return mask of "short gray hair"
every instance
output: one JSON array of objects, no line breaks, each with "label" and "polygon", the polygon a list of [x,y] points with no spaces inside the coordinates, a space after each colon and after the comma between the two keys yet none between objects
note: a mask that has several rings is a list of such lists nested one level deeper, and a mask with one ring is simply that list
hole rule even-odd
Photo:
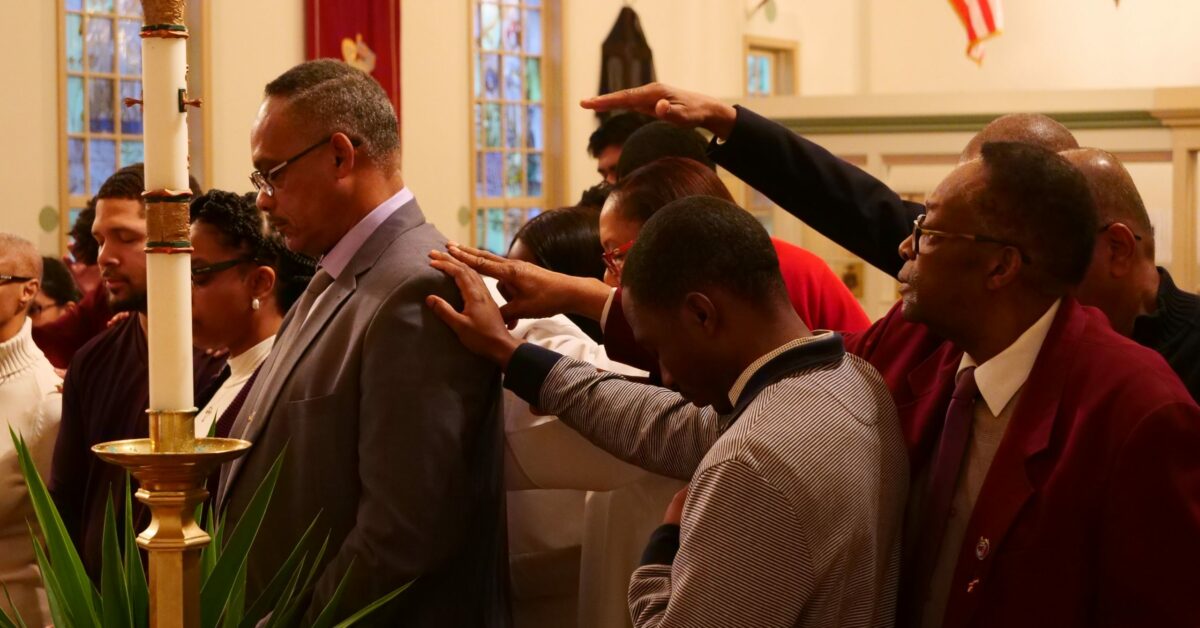
[{"label": "short gray hair", "polygon": [[303,123],[321,129],[325,134],[344,133],[359,144],[359,149],[373,163],[384,168],[392,167],[399,149],[399,132],[396,113],[388,96],[379,83],[364,72],[344,62],[331,59],[318,59],[295,65],[265,86],[265,96],[283,98]]},{"label": "short gray hair", "polygon": [[19,276],[29,277],[40,280],[42,276],[42,257],[33,243],[15,234],[0,232],[0,258],[10,262],[12,266],[2,269]]}]

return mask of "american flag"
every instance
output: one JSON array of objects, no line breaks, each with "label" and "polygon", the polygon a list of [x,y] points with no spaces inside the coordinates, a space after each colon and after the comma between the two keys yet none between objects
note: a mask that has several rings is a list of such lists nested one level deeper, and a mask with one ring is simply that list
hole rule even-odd
[{"label": "american flag", "polygon": [[949,0],[952,6],[965,27],[968,39],[967,55],[978,64],[983,60],[983,52],[981,44],[986,40],[1001,33],[1003,29],[1003,15],[1001,0]]}]

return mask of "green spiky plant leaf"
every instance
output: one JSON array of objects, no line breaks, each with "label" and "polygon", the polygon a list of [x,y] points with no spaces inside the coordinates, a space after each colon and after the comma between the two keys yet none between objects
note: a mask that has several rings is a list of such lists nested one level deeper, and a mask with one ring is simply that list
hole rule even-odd
[{"label": "green spiky plant leaf", "polygon": [[[60,628],[80,628],[103,625],[107,628],[146,628],[149,624],[149,594],[144,566],[136,542],[132,508],[131,481],[126,477],[123,534],[117,534],[115,512],[110,499],[106,507],[102,539],[101,587],[99,592],[90,580],[24,440],[10,429],[37,521],[37,528],[30,524],[30,534],[54,625]],[[212,621],[203,626],[239,627],[254,626],[265,618],[268,626],[291,625],[302,609],[301,604],[309,598],[329,542],[328,535],[311,562],[306,551],[320,517],[315,518],[257,600],[246,609],[246,560],[274,491],[283,460],[282,452],[253,496],[241,520],[230,535],[223,534],[224,518],[205,513],[203,521],[212,541],[201,556],[202,613]],[[336,625],[340,628],[354,625],[410,587],[410,582],[377,600]],[[330,625],[350,576],[347,570],[332,597],[316,618],[319,626]],[[26,628],[21,618],[0,612],[0,628]],[[214,600],[211,613],[203,603],[205,590]]]}]

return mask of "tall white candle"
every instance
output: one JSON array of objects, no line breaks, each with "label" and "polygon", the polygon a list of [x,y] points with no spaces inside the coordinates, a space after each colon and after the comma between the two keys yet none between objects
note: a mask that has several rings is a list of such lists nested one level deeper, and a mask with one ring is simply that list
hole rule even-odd
[{"label": "tall white candle", "polygon": [[[194,407],[192,363],[190,255],[184,253],[150,253],[147,262],[150,411],[172,412],[188,410]],[[169,190],[179,192],[188,190],[188,146],[186,114],[179,111],[179,90],[186,87],[186,38],[143,38],[143,115],[145,142],[145,183],[148,191]]]}]

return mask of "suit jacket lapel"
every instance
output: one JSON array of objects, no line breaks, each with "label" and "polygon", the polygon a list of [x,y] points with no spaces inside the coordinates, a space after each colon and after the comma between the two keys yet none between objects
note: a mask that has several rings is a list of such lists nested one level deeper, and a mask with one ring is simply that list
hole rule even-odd
[{"label": "suit jacket lapel", "polygon": [[[972,578],[986,579],[997,553],[1026,503],[1036,490],[1029,473],[1029,462],[1049,447],[1064,386],[1069,375],[1069,366],[1086,320],[1082,309],[1074,300],[1066,299],[1062,304],[1022,390],[1013,415],[990,467],[974,507],[956,566],[954,582],[959,583]],[[945,626],[966,625],[978,604],[979,595],[960,596],[953,591],[947,611]]]},{"label": "suit jacket lapel", "polygon": [[[295,320],[295,310],[289,312],[280,331],[280,336],[285,342],[277,343],[263,367],[264,376],[258,378],[235,423],[231,437],[244,439],[254,443],[273,414],[280,395],[290,379],[296,365],[327,325],[357,288],[358,278],[369,271],[387,248],[403,233],[424,223],[424,216],[416,202],[412,200],[402,206],[378,227],[362,246],[336,280],[327,288],[304,321]],[[249,455],[249,453],[227,464],[228,473],[223,473],[218,504],[223,504],[233,483]],[[292,332],[291,326],[299,326]],[[294,336],[289,342],[286,336]]]}]

